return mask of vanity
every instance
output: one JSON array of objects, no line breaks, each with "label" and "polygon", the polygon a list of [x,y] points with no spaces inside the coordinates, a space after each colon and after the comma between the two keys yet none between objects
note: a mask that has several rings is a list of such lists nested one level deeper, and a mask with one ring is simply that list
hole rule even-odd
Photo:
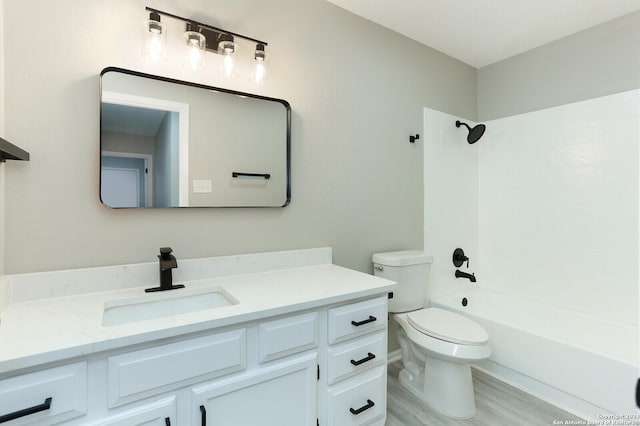
[{"label": "vanity", "polygon": [[158,284],[157,263],[152,263],[8,276],[0,285],[0,294],[5,294],[4,308],[0,312],[0,424],[13,425],[258,425],[385,425],[386,405],[387,300],[396,283],[331,264],[331,248],[323,248],[177,261],[174,280],[187,288],[145,295],[144,288]]}]

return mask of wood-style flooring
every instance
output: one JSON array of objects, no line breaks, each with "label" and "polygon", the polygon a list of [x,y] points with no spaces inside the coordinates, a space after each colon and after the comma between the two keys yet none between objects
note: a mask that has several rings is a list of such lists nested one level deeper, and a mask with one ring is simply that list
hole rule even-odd
[{"label": "wood-style flooring", "polygon": [[475,389],[477,412],[473,418],[466,420],[452,419],[429,408],[398,382],[398,374],[402,366],[400,361],[389,364],[388,373],[387,412],[386,426],[418,426],[427,425],[438,426],[461,425],[486,426],[522,426],[553,425],[555,420],[564,424],[566,420],[580,421],[579,418],[494,378],[472,368]]}]

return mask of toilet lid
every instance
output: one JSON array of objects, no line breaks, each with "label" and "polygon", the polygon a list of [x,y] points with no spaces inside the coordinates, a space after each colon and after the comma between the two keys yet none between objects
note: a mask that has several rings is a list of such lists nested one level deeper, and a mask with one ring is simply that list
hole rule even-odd
[{"label": "toilet lid", "polygon": [[437,308],[428,308],[412,312],[407,315],[409,323],[420,332],[442,340],[460,344],[477,345],[488,342],[488,334],[482,327],[473,321],[463,316],[450,311]]}]

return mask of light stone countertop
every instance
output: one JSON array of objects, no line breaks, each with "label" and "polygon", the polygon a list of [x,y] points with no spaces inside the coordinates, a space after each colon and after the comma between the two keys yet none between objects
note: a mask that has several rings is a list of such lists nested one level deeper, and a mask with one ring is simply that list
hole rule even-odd
[{"label": "light stone countertop", "polygon": [[[184,282],[187,288],[222,287],[234,298],[238,300],[238,304],[212,309],[112,326],[102,326],[104,304],[110,301],[145,296],[144,290],[147,286],[42,299],[11,304],[0,312],[0,377],[9,375],[16,370],[136,344],[240,323],[365,297],[387,293],[397,286],[391,281],[330,264],[318,265]],[[166,293],[180,292],[173,290]]]}]

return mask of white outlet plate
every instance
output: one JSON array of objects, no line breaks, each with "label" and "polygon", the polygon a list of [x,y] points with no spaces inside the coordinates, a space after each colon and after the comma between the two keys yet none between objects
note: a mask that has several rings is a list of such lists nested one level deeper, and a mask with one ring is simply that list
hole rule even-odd
[{"label": "white outlet plate", "polygon": [[210,180],[198,180],[194,179],[193,182],[193,192],[196,193],[211,193],[212,191],[212,181]]}]

